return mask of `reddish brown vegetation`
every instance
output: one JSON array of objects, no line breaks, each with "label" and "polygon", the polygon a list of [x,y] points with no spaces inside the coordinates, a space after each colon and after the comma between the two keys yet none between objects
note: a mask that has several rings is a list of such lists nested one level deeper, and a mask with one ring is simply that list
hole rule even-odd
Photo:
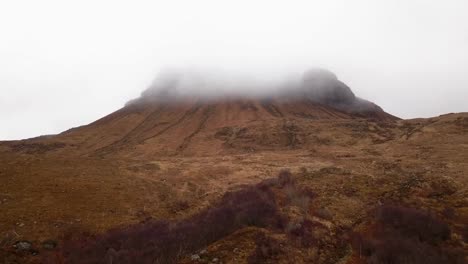
[{"label": "reddish brown vegetation", "polygon": [[293,185],[295,182],[292,176],[292,175],[289,170],[283,170],[279,173],[277,181],[279,187],[284,187],[289,185]]},{"label": "reddish brown vegetation", "polygon": [[422,242],[427,242],[432,244],[436,244],[442,241],[449,239],[451,233],[448,224],[435,217],[430,213],[425,211],[415,209],[396,206],[383,206],[377,210],[377,219],[379,223],[389,228],[397,230],[404,236],[416,238]]},{"label": "reddish brown vegetation", "polygon": [[427,264],[446,263],[464,263],[463,251],[445,246],[443,243],[449,239],[451,234],[448,224],[440,220],[430,213],[425,211],[398,206],[388,205],[384,205],[377,210],[375,227],[374,225],[371,234],[358,234],[353,237],[353,246],[355,251],[359,254],[360,258],[366,258],[367,263],[412,263],[416,264],[421,263]]},{"label": "reddish brown vegetation", "polygon": [[[317,195],[309,189],[302,189],[296,186],[295,179],[289,171],[285,170],[280,172],[279,176],[235,192],[229,192],[224,195],[219,203],[189,218],[176,222],[156,221],[150,220],[122,229],[115,229],[103,234],[95,236],[82,235],[78,237],[68,237],[63,243],[61,248],[52,256],[48,256],[45,262],[54,263],[172,263],[246,226],[265,227],[271,230],[284,231],[289,219],[285,216],[279,213],[273,188],[282,192],[294,191],[293,197],[305,197],[309,200]],[[306,247],[315,246],[320,244],[313,233],[318,224],[306,220],[292,230],[287,230],[289,242],[294,243],[299,247]],[[255,251],[249,258],[249,262],[257,263],[267,259],[271,260],[281,253],[280,242],[264,235],[257,238]]]},{"label": "reddish brown vegetation", "polygon": [[256,247],[253,253],[249,256],[248,261],[249,264],[264,263],[270,260],[271,261],[280,255],[285,253],[279,241],[261,232],[256,238],[255,243]]},{"label": "reddish brown vegetation", "polygon": [[149,221],[128,227],[124,229],[116,229],[98,236],[83,236],[65,241],[59,253],[60,258],[56,259],[50,258],[46,261],[53,263],[62,259],[66,263],[171,263],[189,253],[199,249],[245,226],[276,227],[281,224],[281,218],[278,214],[274,196],[270,188],[272,183],[262,183],[236,192],[227,193],[217,205],[191,217],[175,223],[160,221]]},{"label": "reddish brown vegetation", "polygon": [[289,233],[292,239],[297,239],[302,247],[310,247],[314,245],[318,245],[320,242],[321,238],[317,238],[315,234],[314,235],[314,230],[319,229],[324,229],[324,228],[321,224],[307,220],[305,220],[298,226],[290,230]]}]

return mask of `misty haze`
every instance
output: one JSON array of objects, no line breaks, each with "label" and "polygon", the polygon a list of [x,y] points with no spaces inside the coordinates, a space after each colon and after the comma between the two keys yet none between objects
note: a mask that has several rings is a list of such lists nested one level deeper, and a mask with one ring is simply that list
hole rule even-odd
[{"label": "misty haze", "polygon": [[247,263],[346,263],[350,264],[409,263],[466,263],[468,259],[468,184],[468,2],[463,0],[433,1],[336,0],[328,1],[83,1],[78,2],[21,0],[0,5],[0,120],[0,263],[86,264]]}]

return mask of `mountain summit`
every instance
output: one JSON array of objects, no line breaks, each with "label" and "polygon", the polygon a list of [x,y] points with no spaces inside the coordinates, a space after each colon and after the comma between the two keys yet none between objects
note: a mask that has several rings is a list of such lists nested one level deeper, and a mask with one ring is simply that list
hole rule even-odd
[{"label": "mountain summit", "polygon": [[261,150],[273,150],[293,148],[307,148],[316,141],[316,135],[310,132],[313,127],[325,122],[342,122],[346,120],[369,120],[379,122],[392,122],[398,119],[371,102],[356,97],[350,88],[329,71],[317,69],[308,71],[299,79],[273,83],[248,81],[225,81],[221,78],[208,78],[198,74],[191,73],[167,74],[155,80],[154,84],[138,98],[130,102],[123,108],[89,125],[70,130],[60,135],[61,141],[70,141],[81,146],[86,146],[86,155],[111,155],[142,156],[177,155],[203,155]]},{"label": "mountain summit", "polygon": [[330,107],[351,114],[360,114],[364,116],[384,119],[388,118],[393,119],[389,115],[385,115],[383,110],[375,104],[357,97],[348,86],[339,80],[335,74],[325,69],[315,68],[307,71],[298,78],[291,78],[280,81],[262,81],[243,78],[233,81],[234,77],[220,77],[216,74],[212,76],[195,71],[173,72],[161,74],[148,89],[143,92],[140,98],[128,103],[133,104],[164,102],[178,102],[195,99],[202,101],[221,102],[227,99],[237,99],[265,101],[275,101],[279,103],[307,101],[314,104]]},{"label": "mountain summit", "polygon": [[286,147],[306,147],[310,142],[307,135],[308,129],[319,121],[355,119],[392,122],[398,119],[371,102],[356,97],[349,87],[338,79],[333,73],[320,69],[305,72],[300,80],[292,80],[274,83],[241,81],[231,82],[207,78],[196,73],[167,74],[155,80],[154,84],[142,93],[141,97],[129,102],[125,107],[89,125],[68,131],[61,136],[65,138],[79,138],[95,154],[104,155],[125,152],[131,149],[136,153],[148,155],[219,153],[236,150],[275,149]]}]

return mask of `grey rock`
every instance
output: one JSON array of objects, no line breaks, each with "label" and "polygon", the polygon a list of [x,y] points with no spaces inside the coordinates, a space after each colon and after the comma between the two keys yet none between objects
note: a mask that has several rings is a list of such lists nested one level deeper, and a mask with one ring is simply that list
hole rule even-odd
[{"label": "grey rock", "polygon": [[47,240],[42,243],[42,248],[47,250],[51,250],[57,247],[57,242],[53,240]]},{"label": "grey rock", "polygon": [[32,249],[32,243],[28,241],[19,241],[15,243],[14,246],[18,251],[28,251]]}]

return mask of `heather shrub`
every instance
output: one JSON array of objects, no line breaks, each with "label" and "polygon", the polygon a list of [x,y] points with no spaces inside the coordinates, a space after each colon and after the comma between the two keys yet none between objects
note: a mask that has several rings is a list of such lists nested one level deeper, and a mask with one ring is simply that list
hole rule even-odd
[{"label": "heather shrub", "polygon": [[442,212],[442,215],[447,219],[451,219],[455,218],[456,214],[455,210],[453,208],[449,207],[445,207]]},{"label": "heather shrub", "polygon": [[372,264],[400,263],[425,264],[448,263],[464,263],[464,252],[446,246],[442,243],[450,238],[450,230],[448,224],[438,219],[428,212],[412,208],[408,208],[394,205],[385,205],[378,208],[376,215],[376,222],[372,229],[371,234],[354,234],[351,239],[354,250],[361,256],[367,258],[367,263]]},{"label": "heather shrub", "polygon": [[468,243],[468,226],[466,226],[462,228],[461,232],[463,241],[466,243]]},{"label": "heather shrub", "polygon": [[271,226],[276,227],[284,220],[279,216],[273,193],[270,189],[271,185],[262,183],[239,191],[226,193],[219,203],[189,218],[176,222],[158,221],[150,220],[124,228],[116,229],[97,236],[89,236],[83,235],[78,237],[65,239],[57,257],[45,259],[45,263],[62,263],[57,259],[62,259],[66,263],[78,263],[82,264],[95,263],[110,263],[114,264],[135,263],[141,264],[148,263],[174,263],[183,256],[199,249],[245,226],[257,226],[262,227]]},{"label": "heather shrub", "polygon": [[366,257],[369,264],[384,264],[397,263],[420,264],[434,264],[447,263],[460,264],[464,263],[464,256],[462,251],[435,246],[430,244],[421,242],[414,238],[408,238],[399,233],[385,233],[372,238],[359,236],[354,238],[353,246],[355,251],[362,257]]},{"label": "heather shrub", "polygon": [[265,263],[269,261],[272,261],[280,254],[284,253],[282,248],[280,242],[273,238],[263,233],[261,233],[256,236],[255,243],[256,247],[254,251],[248,258],[248,263],[250,264]]},{"label": "heather shrub", "polygon": [[299,189],[294,185],[289,185],[284,188],[284,191],[288,200],[290,204],[299,208],[305,213],[308,211],[310,202],[310,197],[306,195]]},{"label": "heather shrub", "polygon": [[306,219],[300,222],[301,223],[296,223],[290,226],[289,230],[287,230],[288,235],[294,240],[299,241],[302,247],[310,247],[314,245],[319,245],[321,238],[316,236],[317,232],[322,230],[325,228],[320,224]]},{"label": "heather shrub", "polygon": [[319,208],[314,211],[314,215],[322,219],[327,220],[332,220],[333,218],[333,216],[331,212],[325,208],[321,207],[323,208]]},{"label": "heather shrub", "polygon": [[278,176],[278,183],[279,187],[283,187],[294,184],[295,182],[291,173],[289,170],[281,170]]},{"label": "heather shrub", "polygon": [[450,230],[448,224],[434,217],[431,213],[424,211],[411,208],[407,208],[399,206],[384,205],[377,210],[377,221],[388,228],[394,229],[408,237],[414,237],[422,241],[432,243],[436,243],[450,238]]},{"label": "heather shrub", "polygon": [[172,213],[175,213],[186,210],[190,208],[189,202],[185,200],[176,199],[171,205],[171,209]]},{"label": "heather shrub", "polygon": [[301,209],[302,213],[307,214],[309,210],[310,201],[318,195],[308,187],[298,186],[289,171],[281,171],[278,177],[278,185],[286,196],[287,201],[290,205],[295,206]]}]

